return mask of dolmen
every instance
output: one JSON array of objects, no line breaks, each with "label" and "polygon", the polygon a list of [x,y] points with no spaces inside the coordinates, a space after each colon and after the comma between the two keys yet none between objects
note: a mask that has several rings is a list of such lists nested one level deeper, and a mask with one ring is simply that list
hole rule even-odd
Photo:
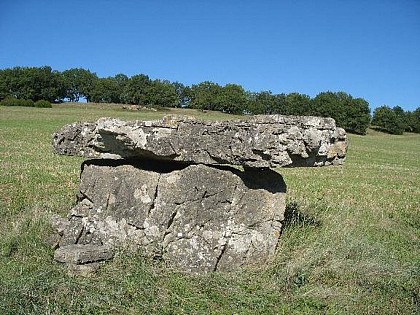
[{"label": "dolmen", "polygon": [[76,123],[65,126],[53,135],[53,149],[58,154],[86,157],[81,167],[80,183],[76,205],[71,209],[67,218],[53,217],[52,224],[58,234],[54,259],[67,264],[71,270],[92,271],[102,262],[127,249],[138,251],[143,255],[162,262],[174,270],[193,273],[205,273],[215,271],[232,271],[248,267],[265,265],[273,259],[284,221],[286,185],[282,177],[275,169],[282,167],[303,167],[341,165],[345,159],[347,147],[346,132],[341,128],[337,128],[332,118],[265,115],[242,120],[209,122],[186,116],[167,116],[157,121],[125,121],[103,118],[95,122]]}]

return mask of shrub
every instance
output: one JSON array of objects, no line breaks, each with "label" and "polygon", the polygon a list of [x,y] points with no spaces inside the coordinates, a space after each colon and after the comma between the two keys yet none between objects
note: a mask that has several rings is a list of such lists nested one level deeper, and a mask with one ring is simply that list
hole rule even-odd
[{"label": "shrub", "polygon": [[51,108],[52,106],[50,102],[45,100],[38,100],[35,104],[32,100],[13,98],[15,97],[8,97],[0,101],[0,105],[3,106],[19,106],[30,107],[47,108]]},{"label": "shrub", "polygon": [[34,102],[32,100],[28,99],[21,99],[20,102],[21,105],[20,106],[30,107],[34,107]]},{"label": "shrub", "polygon": [[34,103],[32,100],[20,99],[15,98],[11,97],[7,97],[0,102],[0,105],[5,106],[21,106],[30,107],[34,107]]},{"label": "shrub", "polygon": [[37,100],[39,101],[35,102],[34,106],[40,108],[51,108],[52,106],[50,102],[45,100]]}]

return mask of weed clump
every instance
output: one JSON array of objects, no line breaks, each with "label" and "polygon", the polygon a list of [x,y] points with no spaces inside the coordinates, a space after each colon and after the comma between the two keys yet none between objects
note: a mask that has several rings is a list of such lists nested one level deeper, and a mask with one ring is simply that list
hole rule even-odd
[{"label": "weed clump", "polygon": [[286,204],[286,207],[284,216],[285,218],[283,222],[285,227],[302,227],[309,226],[318,227],[321,225],[321,221],[302,212],[300,209],[298,204],[294,202]]}]

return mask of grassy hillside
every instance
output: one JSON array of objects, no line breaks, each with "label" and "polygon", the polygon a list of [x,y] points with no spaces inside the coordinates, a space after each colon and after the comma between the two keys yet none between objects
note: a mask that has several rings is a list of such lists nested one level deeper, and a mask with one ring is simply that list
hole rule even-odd
[{"label": "grassy hillside", "polygon": [[[61,265],[52,261],[53,252],[45,242],[51,232],[47,222],[52,214],[66,215],[75,202],[81,158],[53,155],[51,147],[51,135],[64,124],[84,120],[93,120],[103,116],[127,119],[155,119],[169,112],[147,111],[128,112],[112,105],[100,106],[62,104],[49,109],[0,107],[0,314],[269,314],[413,314],[420,312],[420,135],[391,136],[372,131],[366,136],[350,135],[350,147],[345,167],[279,169],[288,185],[287,225],[282,236],[274,264],[260,269],[227,274],[218,273],[204,276],[193,276],[172,272],[159,265],[154,265],[135,255],[120,255],[90,278],[69,277]],[[217,113],[176,110],[169,113],[185,113],[200,116],[205,119],[225,119],[233,117]]]}]

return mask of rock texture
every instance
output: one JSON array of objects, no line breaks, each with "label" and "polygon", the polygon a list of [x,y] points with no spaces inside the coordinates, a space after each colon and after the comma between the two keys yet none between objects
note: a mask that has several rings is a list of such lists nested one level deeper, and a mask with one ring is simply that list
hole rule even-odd
[{"label": "rock texture", "polygon": [[[176,270],[197,273],[216,271],[229,271],[248,266],[265,264],[272,259],[279,239],[284,218],[286,185],[281,175],[270,168],[282,166],[321,166],[343,164],[347,147],[346,135],[343,129],[336,128],[334,120],[328,118],[283,116],[257,116],[241,121],[206,122],[186,117],[170,116],[157,121],[125,122],[113,119],[101,119],[94,123],[76,123],[64,127],[52,137],[55,153],[93,158],[82,163],[81,179],[76,206],[71,209],[68,218],[53,217],[52,224],[58,235],[54,240],[55,260],[68,264],[70,273],[86,274],[96,270],[101,262],[111,259],[117,250],[125,247],[141,251],[146,256],[160,260]],[[226,164],[242,166],[242,171]]]},{"label": "rock texture", "polygon": [[286,186],[280,174],[268,169],[243,172],[229,167],[219,167],[200,165],[171,165],[146,161],[136,164],[129,164],[125,161],[94,160],[84,163],[77,205],[72,209],[60,241],[60,246],[55,255],[55,260],[75,264],[82,264],[110,258],[107,249],[123,246],[139,247],[147,256],[164,260],[170,266],[178,270],[190,272],[206,272],[218,270],[229,271],[248,265],[265,263],[271,259],[279,238],[284,211]]},{"label": "rock texture", "polygon": [[209,165],[222,164],[239,165],[250,168],[294,166],[320,166],[334,164],[342,164],[345,158],[347,145],[345,131],[335,126],[334,120],[330,118],[270,115],[272,116],[254,116],[248,120],[207,122],[183,116],[167,116],[161,120],[126,122],[114,119],[101,119],[94,123],[77,123],[66,126],[54,135],[53,144],[55,151],[60,154],[77,155],[92,158],[130,158],[137,157],[161,160],[181,161],[187,163],[199,163]]}]

